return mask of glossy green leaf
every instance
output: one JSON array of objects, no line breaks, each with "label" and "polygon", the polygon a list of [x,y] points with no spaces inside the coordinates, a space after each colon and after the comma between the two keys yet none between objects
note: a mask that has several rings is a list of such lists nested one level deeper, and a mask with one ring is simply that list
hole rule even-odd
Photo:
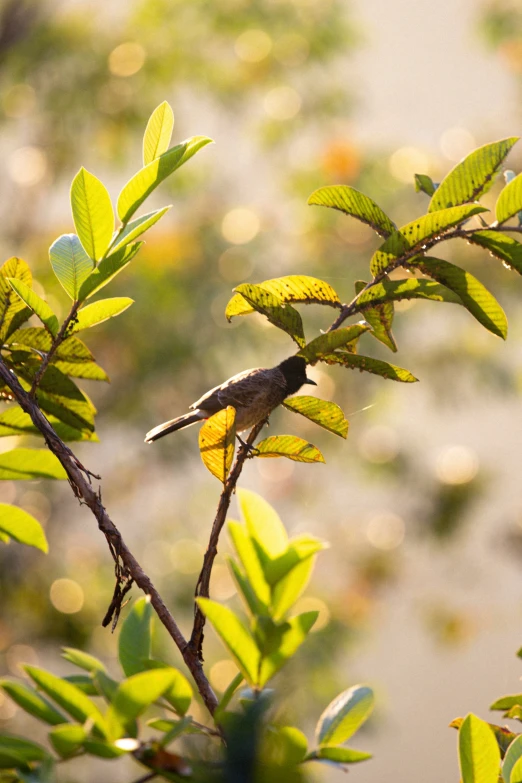
[{"label": "glossy green leaf", "polygon": [[32,286],[32,274],[27,264],[21,259],[16,257],[12,257],[5,262],[0,268],[0,340],[3,342],[9,333],[11,325],[15,319],[19,318],[26,308],[23,302],[15,292],[12,286],[8,281],[10,279],[16,279],[22,282],[29,288]]},{"label": "glossy green leaf", "polygon": [[[303,325],[299,312],[289,304],[285,304],[277,296],[261,286],[247,283],[238,286],[234,289],[236,293],[240,294],[254,310],[266,316],[270,323],[283,330],[302,348],[305,343]],[[231,316],[227,308],[229,321]]]},{"label": "glossy green leaf", "polygon": [[161,697],[173,686],[175,677],[178,673],[169,667],[147,671],[143,671],[129,677],[120,684],[114,694],[112,702],[107,713],[107,721],[110,738],[115,739],[124,736],[126,724],[140,716],[148,707]]},{"label": "glossy green leaf", "polygon": [[313,364],[324,356],[342,347],[346,350],[351,350],[355,351],[357,341],[363,333],[369,330],[369,325],[364,323],[358,323],[351,326],[339,328],[321,335],[310,342],[298,354],[304,356],[307,361]]},{"label": "glossy green leaf", "polygon": [[76,232],[88,256],[98,262],[105,254],[111,241],[115,222],[111,200],[108,191],[99,179],[82,167],[73,180],[71,187],[71,208]]},{"label": "glossy green leaf", "polygon": [[[13,406],[0,414],[0,437],[4,437],[13,435],[32,434],[41,436],[41,434],[34,425],[29,415],[22,410],[19,406]],[[98,437],[94,432],[84,429],[78,429],[68,426],[52,415],[48,415],[47,417],[51,425],[61,439],[66,442],[75,441],[85,441],[98,442]]]},{"label": "glossy green leaf", "polygon": [[0,454],[0,480],[33,480],[42,478],[53,479],[66,479],[67,475],[56,456],[47,449],[16,448]]},{"label": "glossy green leaf", "polygon": [[120,314],[133,304],[134,300],[127,297],[115,297],[97,301],[82,308],[78,311],[77,317],[70,332],[74,333],[99,324],[107,320]]},{"label": "glossy green leaf", "polygon": [[509,152],[519,137],[512,137],[482,146],[471,153],[455,166],[442,181],[431,199],[429,210],[431,212],[452,207],[477,200],[491,188],[502,163]]},{"label": "glossy green leaf", "polygon": [[138,599],[125,619],[121,627],[118,645],[119,661],[126,676],[130,676],[146,669],[146,662],[151,656],[152,622],[153,612],[149,597],[145,596]]},{"label": "glossy green leaf", "polygon": [[0,735],[0,769],[20,768],[24,768],[31,762],[40,762],[48,760],[50,755],[46,749],[36,743],[23,738],[11,735]]},{"label": "glossy green leaf", "polygon": [[[276,296],[280,303],[285,303],[324,304],[340,308],[341,304],[338,294],[328,283],[313,277],[302,275],[296,275],[266,280],[256,285],[261,288]],[[240,293],[236,293],[228,303],[225,313],[228,322],[234,316],[245,315],[256,311]]]},{"label": "glossy green leaf", "polygon": [[31,289],[24,281],[13,278],[7,278],[8,282],[16,293],[20,298],[21,302],[26,304],[38,317],[54,338],[59,330],[59,324],[58,319],[48,304]]},{"label": "glossy green leaf", "polygon": [[354,188],[344,185],[322,187],[312,193],[308,200],[308,205],[316,205],[334,208],[360,220],[368,225],[385,238],[396,230],[396,226],[377,204],[370,198]]},{"label": "glossy green leaf", "polygon": [[117,240],[110,253],[114,253],[121,249],[140,236],[161,219],[171,208],[170,205],[146,214],[126,224],[122,232],[118,236]]},{"label": "glossy green leaf", "polygon": [[338,745],[344,743],[364,724],[369,717],[374,707],[374,693],[370,687],[362,685],[356,685],[339,694],[327,707],[320,717],[316,727],[316,738],[319,746]]},{"label": "glossy green leaf", "polygon": [[522,244],[517,241],[513,238],[505,234],[495,231],[477,231],[467,237],[469,242],[483,247],[489,251],[491,255],[503,261],[506,267],[522,274]]},{"label": "glossy green leaf", "polygon": [[231,521],[228,525],[229,534],[244,569],[245,576],[235,563],[231,563],[233,575],[238,583],[253,614],[263,613],[267,609],[270,599],[270,590],[265,578],[259,559],[251,539],[247,534],[243,525],[237,522]]},{"label": "glossy green leaf", "polygon": [[94,262],[85,251],[77,234],[66,234],[59,237],[51,246],[49,250],[50,263],[57,278],[64,289],[73,301],[78,300],[81,286],[91,273],[94,267]]},{"label": "glossy green leaf", "polygon": [[271,611],[271,615],[275,623],[283,620],[294,605],[306,587],[310,579],[315,561],[315,556],[310,556],[297,564],[282,578],[274,585],[272,596]]},{"label": "glossy green leaf", "polygon": [[415,263],[414,268],[418,269],[453,291],[460,297],[465,308],[487,329],[494,334],[505,339],[507,335],[507,320],[504,312],[500,305],[490,292],[472,275],[464,270],[444,260],[427,257]]},{"label": "glossy green leaf", "polygon": [[349,423],[346,419],[342,410],[339,406],[332,402],[326,401],[310,396],[303,395],[287,398],[283,404],[286,409],[300,414],[327,430],[346,439],[348,433]]},{"label": "glossy green leaf", "polygon": [[269,585],[273,587],[301,562],[310,558],[326,547],[324,542],[314,537],[307,534],[302,534],[292,539],[289,544],[285,552],[275,558],[270,558],[262,557],[261,560],[265,577]]},{"label": "glossy green leaf", "polygon": [[501,192],[497,201],[495,209],[497,222],[501,224],[513,217],[522,210],[522,174],[520,174],[506,184]]},{"label": "glossy green leaf", "polygon": [[238,487],[237,493],[238,503],[242,518],[245,522],[248,533],[251,538],[257,540],[269,557],[276,557],[286,551],[288,544],[288,536],[285,528],[279,516],[273,507],[261,496],[253,491]]},{"label": "glossy green leaf", "polygon": [[135,242],[119,249],[103,259],[84,281],[80,288],[78,297],[81,302],[90,297],[101,289],[126,267],[135,256],[143,244],[143,242]]},{"label": "glossy green leaf", "polygon": [[200,454],[205,467],[221,482],[225,483],[231,468],[234,455],[235,441],[235,423],[236,411],[231,405],[207,419],[200,429],[198,439]]},{"label": "glossy green leaf", "polygon": [[102,736],[106,736],[107,727],[104,719],[97,705],[77,687],[61,678],[43,669],[34,666],[24,665],[24,669],[39,689],[43,691],[57,704],[77,721],[83,723],[89,718]]},{"label": "glossy green leaf", "polygon": [[60,757],[64,759],[68,758],[76,754],[82,747],[83,743],[87,737],[87,732],[83,726],[76,724],[67,724],[54,727],[49,733],[49,739],[53,747]]},{"label": "glossy green leaf", "polygon": [[[371,325],[371,334],[378,340],[393,352],[397,352],[397,346],[392,333],[392,327],[394,315],[394,305],[392,301],[387,301],[374,307],[367,307],[365,310],[365,320]],[[355,286],[356,294],[361,292],[366,286],[365,281],[356,281]]]},{"label": "glossy green leaf", "polygon": [[463,223],[471,217],[488,210],[478,205],[472,204],[464,204],[464,205],[429,213],[401,227],[384,242],[373,255],[370,262],[370,269],[373,277],[386,270],[394,268],[398,259],[407,253],[411,258],[415,251],[424,252],[426,241],[444,234],[450,229]]},{"label": "glossy green leaf", "polygon": [[24,683],[3,679],[0,682],[0,686],[11,699],[26,712],[39,720],[51,725],[63,724],[66,720],[65,716],[57,710],[35,690]]},{"label": "glossy green leaf", "polygon": [[192,701],[193,695],[192,687],[186,677],[178,670],[159,660],[154,659],[150,659],[145,662],[147,670],[158,669],[168,669],[173,676],[173,684],[163,695],[165,700],[174,708],[179,715],[185,715],[189,708]]},{"label": "glossy green leaf", "polygon": [[411,383],[419,380],[405,369],[389,363],[366,356],[342,352],[337,352],[326,356],[321,360],[328,364],[339,364],[350,369],[356,369],[378,375],[383,378],[401,382]]},{"label": "glossy green leaf", "polygon": [[517,763],[522,757],[522,735],[518,735],[510,744],[506,751],[502,767],[502,776],[505,782],[506,783],[510,783],[511,779],[511,774],[513,769]]},{"label": "glossy green leaf", "polygon": [[106,667],[98,658],[81,650],[68,647],[62,647],[62,657],[69,662],[76,666],[89,672],[94,672],[101,671],[106,672]]},{"label": "glossy green leaf", "polygon": [[325,462],[324,458],[319,449],[309,442],[295,436],[289,435],[281,435],[279,436],[271,436],[263,440],[256,445],[254,453],[256,457],[263,458],[268,458],[285,457],[294,461],[309,463]]},{"label": "glossy green leaf", "polygon": [[276,649],[270,652],[267,656],[262,659],[258,680],[256,684],[260,687],[264,687],[266,684],[295,653],[304,641],[318,617],[318,612],[313,611],[303,613],[292,618],[280,626],[281,634],[280,641]]},{"label": "glossy green leaf", "polygon": [[459,731],[459,758],[462,783],[498,783],[500,768],[500,753],[495,736],[489,725],[471,713],[464,720]]},{"label": "glossy green leaf", "polygon": [[325,760],[333,763],[344,764],[358,763],[372,758],[372,754],[350,748],[340,747],[336,745],[331,746],[325,745],[308,755],[307,760]]},{"label": "glossy green leaf", "polygon": [[203,147],[212,142],[209,138],[201,136],[195,136],[168,150],[148,164],[129,180],[122,190],[119,196],[117,209],[119,217],[123,223],[127,223],[139,207],[156,187],[167,177],[186,162]]},{"label": "glossy green leaf", "polygon": [[0,503],[0,532],[7,535],[12,539],[17,542],[25,545],[34,547],[45,553],[48,551],[48,546],[44,531],[40,523],[31,515],[23,509],[4,503]]},{"label": "glossy green leaf", "polygon": [[197,598],[197,603],[234,659],[247,682],[252,685],[256,684],[260,661],[260,654],[252,635],[237,616],[229,608],[209,599],[203,598]]},{"label": "glossy green leaf", "polygon": [[415,184],[415,188],[416,192],[423,192],[431,197],[435,193],[436,187],[432,179],[428,175],[420,174],[415,174],[414,177]]},{"label": "glossy green leaf", "polygon": [[146,166],[168,150],[174,125],[174,115],[170,104],[165,100],[154,110],[147,124],[143,141],[143,164]]},{"label": "glossy green leaf", "polygon": [[267,610],[267,606],[262,604],[257,597],[251,585],[244,572],[236,562],[230,557],[225,554],[225,561],[230,570],[238,591],[239,596],[243,599],[246,609],[253,615],[261,614]]}]

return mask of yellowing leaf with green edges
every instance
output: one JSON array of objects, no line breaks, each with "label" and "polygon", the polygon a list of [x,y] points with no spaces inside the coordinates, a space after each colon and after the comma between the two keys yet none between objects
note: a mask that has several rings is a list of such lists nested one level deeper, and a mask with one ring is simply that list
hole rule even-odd
[{"label": "yellowing leaf with green edges", "polygon": [[119,217],[123,223],[127,223],[136,211],[155,188],[168,176],[185,163],[203,147],[212,142],[212,139],[202,136],[195,136],[170,149],[152,161],[134,175],[124,187],[119,195],[117,208]]},{"label": "yellowing leaf with green edges", "polygon": [[133,304],[134,300],[127,297],[115,297],[97,301],[80,309],[70,331],[71,334],[96,325],[120,314]]},{"label": "yellowing leaf with green edges", "polygon": [[197,597],[196,602],[218,634],[237,664],[242,674],[250,685],[256,685],[260,661],[260,652],[250,632],[236,615],[229,608],[209,599]]},{"label": "yellowing leaf with green edges", "polygon": [[361,355],[357,355],[344,352],[338,352],[323,356],[322,361],[328,364],[340,364],[345,367],[351,369],[357,369],[381,376],[385,379],[409,383],[419,381],[407,370],[384,361]]},{"label": "yellowing leaf with green edges", "polygon": [[519,137],[511,137],[493,143],[487,144],[477,149],[468,155],[451,170],[442,181],[432,197],[429,208],[430,212],[456,206],[477,200],[491,188],[502,163],[509,152]]},{"label": "yellowing leaf with green edges", "polygon": [[24,510],[8,504],[0,503],[0,533],[6,534],[10,538],[17,542],[25,545],[34,547],[45,553],[48,551],[48,544],[42,527],[37,520]]},{"label": "yellowing leaf with green edges", "polygon": [[202,460],[209,471],[222,482],[226,481],[233,461],[235,440],[235,419],[236,411],[231,405],[213,415],[204,423],[199,432],[199,447]]},{"label": "yellowing leaf with green edges", "polygon": [[74,302],[79,298],[79,292],[83,283],[89,276],[94,268],[94,263],[85,250],[76,234],[66,234],[59,237],[51,246],[49,250],[50,263],[57,278],[64,289]]},{"label": "yellowing leaf with green edges", "polygon": [[47,449],[17,448],[0,453],[0,480],[32,480],[45,478],[62,480],[67,478],[65,471],[56,456]]},{"label": "yellowing leaf with green edges", "polygon": [[[255,285],[275,295],[281,303],[324,304],[340,308],[341,304],[338,294],[328,283],[313,277],[302,275],[298,275],[271,279]],[[236,293],[228,303],[225,314],[229,322],[233,316],[249,314],[255,310],[241,294]],[[233,290],[237,291],[239,287]]]},{"label": "yellowing leaf with green edges", "polygon": [[285,457],[295,461],[308,463],[325,462],[324,458],[319,449],[312,444],[302,439],[295,436],[285,435],[279,436],[271,436],[258,443],[255,447],[255,457],[264,458]]},{"label": "yellowing leaf with green edges", "polygon": [[522,274],[522,244],[510,236],[496,231],[485,230],[475,232],[467,237],[467,241],[485,248],[495,257],[503,261],[506,267]]},{"label": "yellowing leaf with green edges", "polygon": [[77,234],[85,251],[90,258],[99,261],[105,254],[111,241],[115,222],[112,204],[107,190],[101,181],[91,173],[82,167],[73,180],[71,187],[71,206],[73,219]]},{"label": "yellowing leaf with green edges", "polygon": [[303,395],[287,398],[283,404],[286,409],[300,414],[327,430],[346,439],[348,433],[349,423],[346,419],[341,408],[333,402],[326,401],[310,396]]},{"label": "yellowing leaf with green edges", "polygon": [[24,302],[38,317],[53,337],[56,336],[59,330],[59,321],[49,305],[30,288],[24,281],[13,278],[8,278],[8,282],[18,296],[22,301],[22,307]]},{"label": "yellowing leaf with green edges", "polygon": [[120,248],[102,260],[83,282],[78,293],[78,299],[82,301],[90,297],[108,283],[127,266],[137,253],[143,244],[143,242],[137,242]]},{"label": "yellowing leaf with green edges", "polygon": [[316,205],[334,208],[360,220],[368,225],[385,238],[396,230],[396,226],[384,212],[371,198],[349,186],[343,185],[321,187],[312,193],[308,200],[308,205]]},{"label": "yellowing leaf with green edges", "polygon": [[498,783],[500,771],[500,751],[494,733],[487,723],[470,713],[464,720],[459,730],[459,758],[462,783]]},{"label": "yellowing leaf with green edges", "polygon": [[156,223],[171,209],[171,205],[162,208],[146,214],[128,223],[123,230],[111,250],[111,254],[119,250],[147,231],[152,226]]},{"label": "yellowing leaf with green edges", "polygon": [[143,164],[146,166],[168,150],[174,125],[174,115],[170,104],[165,100],[154,110],[147,124],[143,141]]},{"label": "yellowing leaf with green edges", "polygon": [[21,259],[16,257],[12,257],[5,262],[0,268],[0,341],[4,341],[9,332],[14,319],[21,316],[26,308],[24,302],[15,292],[12,286],[9,282],[9,279],[15,279],[24,283],[26,287],[30,288],[32,284],[32,274],[26,262]]},{"label": "yellowing leaf with green edges", "polygon": [[[270,323],[286,332],[302,348],[305,343],[303,325],[300,313],[290,305],[283,302],[277,296],[261,286],[245,283],[235,289],[254,310],[266,316]],[[235,311],[234,315],[246,314]],[[227,307],[229,321],[231,316]]]},{"label": "yellowing leaf with green edges", "polygon": [[369,325],[364,323],[359,323],[348,327],[341,327],[332,331],[319,336],[306,345],[298,354],[304,357],[308,363],[314,363],[320,359],[325,355],[330,353],[341,347],[348,351],[353,350],[355,353],[357,341],[363,333],[369,330]]},{"label": "yellowing leaf with green edges", "polygon": [[522,210],[522,174],[519,174],[506,184],[501,192],[497,201],[495,210],[498,223],[501,224],[513,217]]},{"label": "yellowing leaf with green edges", "polygon": [[500,305],[490,292],[472,275],[459,267],[441,259],[426,257],[412,265],[456,293],[460,298],[465,308],[488,330],[499,337],[506,339],[508,326],[505,314]]},{"label": "yellowing leaf with green edges", "polygon": [[370,272],[375,276],[393,265],[399,257],[416,249],[420,252],[423,252],[425,242],[432,238],[443,234],[452,228],[464,222],[474,215],[487,211],[484,207],[474,204],[464,204],[464,205],[429,213],[399,228],[399,230],[390,236],[373,255],[370,264]]},{"label": "yellowing leaf with green edges", "polygon": [[[394,305],[392,301],[388,301],[374,307],[368,307],[365,311],[365,318],[371,326],[371,332],[373,336],[387,347],[395,353],[397,350],[397,346],[391,330],[394,316]],[[356,281],[355,286],[356,294],[363,290],[367,284],[363,281]]]}]

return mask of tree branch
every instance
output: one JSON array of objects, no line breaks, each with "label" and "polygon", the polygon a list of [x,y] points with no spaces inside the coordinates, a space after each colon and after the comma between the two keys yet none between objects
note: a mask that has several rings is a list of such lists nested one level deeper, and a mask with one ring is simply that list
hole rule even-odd
[{"label": "tree branch", "polygon": [[44,374],[53,356],[58,348],[66,338],[67,334],[67,330],[70,324],[76,317],[80,302],[74,302],[70,312],[62,324],[57,334],[54,338],[50,349],[44,357],[40,366],[35,374],[29,394],[33,397]]}]

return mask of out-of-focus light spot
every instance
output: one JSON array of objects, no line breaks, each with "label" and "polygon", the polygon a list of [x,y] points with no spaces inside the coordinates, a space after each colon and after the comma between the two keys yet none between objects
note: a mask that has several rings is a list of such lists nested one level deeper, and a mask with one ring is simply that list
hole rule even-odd
[{"label": "out-of-focus light spot", "polygon": [[113,75],[121,77],[128,77],[137,73],[144,65],[146,58],[146,53],[142,45],[136,42],[125,42],[116,47],[109,55],[108,62],[109,70]]},{"label": "out-of-focus light spot", "polygon": [[505,41],[500,44],[499,49],[500,54],[504,57],[508,64],[508,66],[516,72],[522,72],[522,42],[517,36],[516,38],[512,38]]},{"label": "out-of-focus light spot", "polygon": [[382,425],[377,425],[367,429],[360,437],[358,443],[359,450],[362,456],[369,461],[376,464],[383,464],[391,461],[398,455],[399,449],[399,445],[397,433],[389,427]]},{"label": "out-of-focus light spot", "polygon": [[236,40],[234,47],[237,57],[245,62],[254,63],[260,62],[268,56],[272,48],[272,41],[269,35],[264,31],[260,29],[250,29],[242,33]]},{"label": "out-of-focus light spot", "polygon": [[254,266],[252,259],[240,248],[233,247],[228,249],[219,257],[218,264],[219,270],[222,277],[226,281],[234,283],[247,278],[252,273]]},{"label": "out-of-focus light spot", "polygon": [[4,721],[9,720],[14,717],[17,710],[17,706],[7,695],[0,691],[0,721]]},{"label": "out-of-focus light spot", "polygon": [[165,576],[173,572],[173,566],[169,551],[170,545],[164,541],[157,539],[149,542],[145,547],[143,554],[144,567],[146,571],[150,571],[159,576]]},{"label": "out-of-focus light spot", "polygon": [[78,583],[70,579],[62,578],[54,581],[50,589],[50,598],[53,605],[58,611],[67,614],[74,614],[78,612],[82,609],[84,602],[84,594],[82,588]]},{"label": "out-of-focus light spot", "polygon": [[231,661],[226,659],[217,662],[212,666],[209,673],[209,677],[212,687],[220,692],[224,692],[228,686],[238,673],[237,666]]},{"label": "out-of-focus light spot", "polygon": [[457,162],[476,148],[476,141],[470,132],[464,128],[458,127],[447,129],[442,135],[440,141],[440,149],[444,156],[451,161]]},{"label": "out-of-focus light spot", "polygon": [[183,574],[191,574],[198,573],[201,569],[203,557],[203,549],[194,539],[179,539],[170,547],[170,557],[175,570]]},{"label": "out-of-focus light spot", "polygon": [[432,167],[430,157],[420,149],[412,146],[408,146],[397,149],[391,156],[388,163],[391,174],[399,181],[410,184],[413,180],[415,173],[429,173]]},{"label": "out-of-focus light spot", "polygon": [[237,207],[226,213],[223,219],[221,229],[223,237],[232,244],[239,245],[245,244],[251,241],[259,233],[260,227],[260,219],[254,210],[246,207]]},{"label": "out-of-focus light spot", "polygon": [[346,181],[353,181],[358,176],[360,169],[360,155],[358,150],[354,145],[347,141],[338,141],[330,144],[324,153],[322,159],[322,167],[326,177],[332,179],[342,179]]},{"label": "out-of-focus light spot", "polygon": [[284,85],[271,89],[266,95],[264,99],[263,104],[266,114],[274,120],[282,121],[289,120],[295,117],[301,108],[302,102],[301,98],[297,91],[291,87]]},{"label": "out-of-focus light spot", "polygon": [[131,752],[140,747],[140,743],[137,739],[133,738],[122,738],[115,741],[114,744],[117,747],[122,750]]},{"label": "out-of-focus light spot", "polygon": [[5,656],[6,663],[9,670],[12,674],[19,675],[20,673],[19,669],[22,664],[26,663],[32,665],[38,665],[39,661],[38,656],[34,648],[28,645],[18,644],[13,645],[6,651]]},{"label": "out-of-focus light spot", "polygon": [[445,449],[437,458],[435,468],[436,475],[441,482],[450,485],[457,485],[469,483],[476,477],[479,469],[479,460],[476,452],[468,447],[459,445],[454,445]]},{"label": "out-of-focus light spot", "polygon": [[325,602],[320,599],[313,597],[305,597],[300,599],[299,599],[295,606],[295,610],[297,614],[310,611],[318,611],[319,613],[317,619],[312,628],[312,632],[317,632],[327,626],[330,620],[330,612],[328,607]]},{"label": "out-of-focus light spot", "polygon": [[39,183],[44,177],[47,171],[47,158],[44,152],[40,148],[32,146],[26,146],[18,149],[13,152],[7,160],[7,168],[10,178],[18,185],[25,187],[30,187]]},{"label": "out-of-focus light spot", "polygon": [[369,521],[366,533],[369,543],[377,549],[388,551],[397,548],[403,541],[405,534],[405,525],[403,520],[397,515],[390,513],[384,513],[375,516]]},{"label": "out-of-focus light spot", "polygon": [[219,564],[214,566],[212,573],[212,595],[218,600],[227,600],[236,594],[237,590],[234,582],[229,570],[225,565]]},{"label": "out-of-focus light spot", "polygon": [[11,118],[17,118],[25,116],[31,113],[34,109],[36,105],[36,94],[34,89],[30,85],[21,83],[14,85],[6,91],[2,99],[2,106],[6,115]]},{"label": "out-of-focus light spot", "polygon": [[278,483],[286,481],[290,479],[294,473],[295,467],[294,463],[290,460],[277,458],[272,459],[257,459],[256,461],[258,472],[261,476],[264,479],[271,482]]},{"label": "out-of-focus light spot", "polygon": [[274,57],[283,65],[289,67],[296,67],[302,65],[306,60],[309,54],[309,43],[303,36],[297,33],[289,33],[280,37],[274,44]]}]

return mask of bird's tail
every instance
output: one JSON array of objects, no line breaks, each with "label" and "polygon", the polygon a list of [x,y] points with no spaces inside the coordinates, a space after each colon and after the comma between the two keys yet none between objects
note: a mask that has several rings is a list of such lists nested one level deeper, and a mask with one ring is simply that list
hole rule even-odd
[{"label": "bird's tail", "polygon": [[170,433],[185,427],[190,426],[196,422],[201,421],[202,417],[200,411],[194,411],[196,412],[186,414],[157,426],[148,432],[145,437],[145,443],[151,443],[164,436]]}]

